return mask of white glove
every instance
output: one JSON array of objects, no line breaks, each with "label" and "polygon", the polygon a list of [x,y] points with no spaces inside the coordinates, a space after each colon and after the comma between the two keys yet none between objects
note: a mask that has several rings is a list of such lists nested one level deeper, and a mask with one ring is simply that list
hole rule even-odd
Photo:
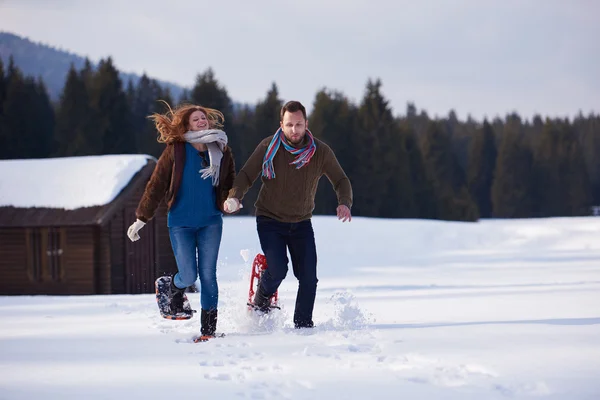
[{"label": "white glove", "polygon": [[138,232],[141,228],[145,226],[146,223],[138,219],[128,228],[127,234],[131,241],[134,242],[140,239]]},{"label": "white glove", "polygon": [[233,213],[237,211],[243,207],[237,198],[228,198],[224,203],[223,207],[225,212],[229,213]]}]

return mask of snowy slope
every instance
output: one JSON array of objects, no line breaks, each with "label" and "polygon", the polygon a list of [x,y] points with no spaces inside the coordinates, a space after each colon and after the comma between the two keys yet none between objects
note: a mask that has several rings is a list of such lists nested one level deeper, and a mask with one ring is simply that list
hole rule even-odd
[{"label": "snowy slope", "polygon": [[[291,271],[281,288],[282,312],[262,320],[248,315],[244,306],[250,268],[240,254],[254,255],[259,248],[253,218],[229,216],[226,220],[219,264],[220,304],[219,330],[227,333],[227,337],[196,345],[189,341],[199,330],[198,316],[189,321],[170,321],[159,318],[153,295],[66,297],[0,297],[0,399],[220,398],[224,399],[599,399],[600,389],[600,218],[568,218],[457,223],[436,221],[356,219],[344,224],[331,217],[315,217],[314,222],[319,254],[319,287],[315,312],[316,329],[297,331],[291,327],[296,282]],[[194,306],[199,309],[198,294],[188,294]]]}]

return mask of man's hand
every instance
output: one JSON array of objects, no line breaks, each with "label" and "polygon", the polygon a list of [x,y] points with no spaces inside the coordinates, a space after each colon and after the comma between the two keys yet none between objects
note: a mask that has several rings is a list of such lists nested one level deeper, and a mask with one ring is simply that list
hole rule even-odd
[{"label": "man's hand", "polygon": [[243,207],[237,198],[228,198],[224,203],[223,208],[225,212],[229,213],[233,213],[237,211]]},{"label": "man's hand", "polygon": [[343,205],[339,205],[336,210],[338,219],[342,220],[342,222],[351,221],[351,214],[350,210],[347,206]]}]

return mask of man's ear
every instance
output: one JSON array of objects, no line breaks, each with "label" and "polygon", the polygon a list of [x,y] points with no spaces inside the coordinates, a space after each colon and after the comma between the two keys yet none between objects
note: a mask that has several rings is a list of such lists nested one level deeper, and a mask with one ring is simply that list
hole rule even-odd
[{"label": "man's ear", "polygon": [[308,119],[306,119],[305,122],[305,128],[308,129]]}]

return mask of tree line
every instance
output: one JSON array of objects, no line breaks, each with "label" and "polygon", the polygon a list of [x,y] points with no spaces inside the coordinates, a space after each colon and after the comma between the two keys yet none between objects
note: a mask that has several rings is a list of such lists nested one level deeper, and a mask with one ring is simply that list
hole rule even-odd
[{"label": "tree line", "polygon": [[[473,221],[483,218],[517,218],[590,215],[593,205],[600,205],[600,115],[579,115],[573,119],[536,116],[529,122],[515,113],[502,118],[460,121],[452,110],[445,118],[432,118],[409,102],[404,115],[395,115],[381,90],[381,80],[368,80],[360,103],[354,104],[341,92],[324,88],[316,94],[309,117],[309,127],[314,135],[331,146],[352,182],[354,193],[353,215],[386,218],[416,218]],[[71,66],[60,98],[55,104],[49,99],[43,80],[23,75],[11,59],[6,67],[0,59],[0,159],[12,159],[142,153],[159,157],[165,145],[157,142],[157,132],[147,116],[155,112],[166,112],[163,100],[172,105],[189,102],[221,110],[225,116],[225,128],[239,169],[260,141],[278,129],[280,109],[283,103],[274,82],[263,98],[253,105],[234,103],[211,69],[199,74],[192,88],[174,101],[168,89],[144,75],[136,85],[122,82],[111,58],[106,58],[94,69],[89,61],[79,70]],[[317,194],[315,214],[333,214],[337,205],[335,194],[324,177]],[[259,185],[255,185],[245,200],[244,213],[252,213]]]}]

